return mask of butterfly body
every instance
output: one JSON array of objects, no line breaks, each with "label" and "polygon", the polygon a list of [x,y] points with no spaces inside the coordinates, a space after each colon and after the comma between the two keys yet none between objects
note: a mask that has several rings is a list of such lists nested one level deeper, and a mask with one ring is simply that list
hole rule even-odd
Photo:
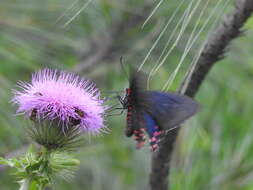
[{"label": "butterfly body", "polygon": [[146,139],[145,136],[144,131],[145,133],[145,128],[143,127],[142,122],[141,114],[138,112],[138,108],[135,103],[136,103],[135,100],[132,95],[132,90],[129,88],[127,88],[126,91],[125,103],[125,107],[127,110],[127,118],[126,116],[127,123],[127,127],[125,132],[126,136],[131,137],[134,133],[134,137],[137,142],[138,142],[136,147],[139,148],[141,148],[144,144]]},{"label": "butterfly body", "polygon": [[127,109],[127,125],[125,133],[127,137],[133,136],[137,143],[136,147],[141,148],[145,143],[146,138],[144,133],[147,133],[149,138],[151,150],[153,151],[157,150],[160,139],[162,134],[169,130],[171,130],[193,115],[198,111],[198,105],[195,101],[188,97],[174,93],[167,92],[153,91],[149,91],[145,89],[144,79],[144,75],[139,72],[135,71],[131,73],[129,89],[127,87],[125,97],[121,102],[123,106],[123,109]]}]

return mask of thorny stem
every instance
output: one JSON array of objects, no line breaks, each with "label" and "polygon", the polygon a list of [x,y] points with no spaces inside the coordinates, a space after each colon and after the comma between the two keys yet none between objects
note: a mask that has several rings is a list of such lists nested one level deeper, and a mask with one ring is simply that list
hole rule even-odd
[{"label": "thorny stem", "polygon": [[[47,162],[49,159],[51,153],[52,152],[43,147],[41,147],[40,152],[38,155],[37,159],[42,159],[46,162],[42,162],[44,163],[40,165],[40,167],[43,171],[47,166]],[[33,176],[29,177],[28,177],[22,180],[21,185],[19,189],[20,190],[29,190],[31,185],[33,181],[33,179],[32,181]],[[42,187],[40,183],[39,185],[41,187]]]}]

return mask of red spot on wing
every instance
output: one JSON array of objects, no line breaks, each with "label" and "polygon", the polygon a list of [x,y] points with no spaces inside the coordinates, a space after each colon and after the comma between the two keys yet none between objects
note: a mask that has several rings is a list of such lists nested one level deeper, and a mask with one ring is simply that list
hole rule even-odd
[{"label": "red spot on wing", "polygon": [[149,141],[150,143],[150,148],[152,152],[155,152],[159,147],[159,145],[158,145],[160,141],[161,135],[165,133],[165,131],[160,129],[158,126],[155,126],[156,131],[152,134],[152,136]]}]

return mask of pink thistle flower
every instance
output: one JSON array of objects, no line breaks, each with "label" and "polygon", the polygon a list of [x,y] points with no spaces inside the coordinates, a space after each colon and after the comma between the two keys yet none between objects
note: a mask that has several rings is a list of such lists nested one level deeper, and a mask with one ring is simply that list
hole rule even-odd
[{"label": "pink thistle flower", "polygon": [[32,79],[31,83],[19,82],[18,85],[21,89],[20,91],[14,91],[15,96],[12,101],[18,105],[17,113],[23,113],[29,117],[34,121],[47,120],[52,121],[59,120],[59,125],[67,126],[77,126],[82,131],[97,134],[105,128],[103,116],[106,108],[103,105],[104,101],[100,97],[100,92],[95,86],[95,84],[74,74],[62,72],[50,69],[44,69],[32,75]]}]

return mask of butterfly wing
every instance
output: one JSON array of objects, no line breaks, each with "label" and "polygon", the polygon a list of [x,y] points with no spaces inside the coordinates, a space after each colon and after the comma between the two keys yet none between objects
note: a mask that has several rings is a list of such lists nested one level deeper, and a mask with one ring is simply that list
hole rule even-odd
[{"label": "butterfly wing", "polygon": [[168,93],[153,91],[145,91],[143,97],[144,97],[143,104],[143,108],[151,117],[157,121],[157,123],[162,130],[167,130],[172,128],[180,124],[187,119],[193,115],[198,111],[199,107],[198,103],[192,99],[188,97],[174,93]]},{"label": "butterfly wing", "polygon": [[158,148],[159,139],[161,134],[162,134],[162,132],[160,128],[154,118],[152,118],[152,116],[145,112],[144,111],[143,116],[144,121],[146,132],[147,132],[149,136],[150,146],[151,150],[154,151]]},{"label": "butterfly wing", "polygon": [[152,151],[155,151],[158,147],[159,138],[162,133],[162,132],[156,121],[147,113],[143,111],[139,110],[139,112],[135,110],[128,110],[127,119],[127,126],[125,132],[126,136],[129,137],[133,135],[135,140],[137,141],[136,148],[139,149],[144,145],[146,140],[145,133],[146,131],[149,137],[150,145]]}]

